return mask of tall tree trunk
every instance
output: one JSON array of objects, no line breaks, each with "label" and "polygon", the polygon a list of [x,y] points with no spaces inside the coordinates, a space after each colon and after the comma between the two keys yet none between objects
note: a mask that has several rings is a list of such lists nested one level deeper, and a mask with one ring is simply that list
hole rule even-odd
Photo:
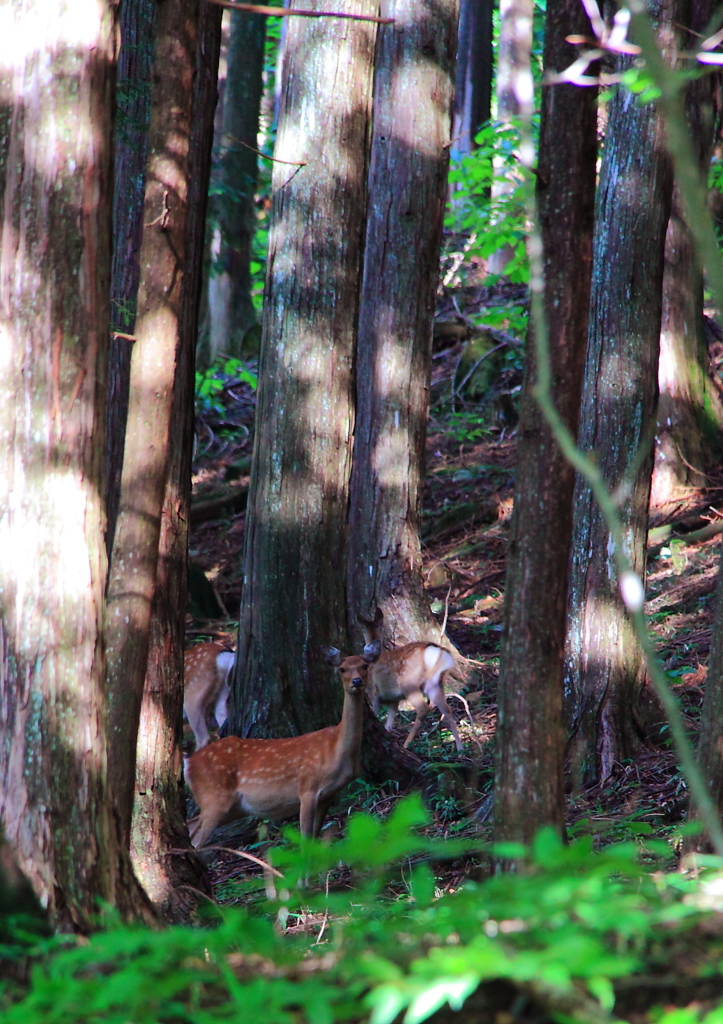
[{"label": "tall tree trunk", "polygon": [[[231,710],[231,731],[241,736],[294,735],[337,722],[341,708],[340,689],[318,648],[326,642],[348,651],[346,619],[346,532],[353,423],[353,363],[366,201],[365,184],[376,24],[365,22],[298,18],[289,25],[276,153],[273,176],[273,202],[255,435],[243,562],[244,583]],[[376,15],[377,0],[325,0],[320,9]]]},{"label": "tall tree trunk", "polygon": [[108,364],[108,392],[106,426],[106,505],[107,517],[106,538],[107,554],[111,554],[118,511],[129,392],[132,339],[120,335],[133,335],[140,265],[139,261],[143,222],[142,218],[150,106],[151,71],[155,37],[155,0],[121,0],[119,11],[120,46],[116,89],[117,95],[114,141],[113,247],[111,277],[111,330]]},{"label": "tall tree trunk", "polygon": [[178,358],[174,388],[172,418],[175,442],[171,447],[167,485],[162,513],[157,576],[151,626],[149,652],[137,745],[136,792],[130,849],[136,870],[156,908],[168,920],[185,921],[196,900],[194,891],[211,892],[204,866],[191,847],[186,826],[181,763],[182,682],[187,594],[187,563],[193,429],[194,351],[198,325],[199,298],[217,80],[222,9],[212,4],[202,4],[199,15],[188,174],[188,212],[185,249],[186,266],[181,297]]},{"label": "tall tree trunk", "polygon": [[[621,90],[611,100],[596,213],[591,306],[579,436],[580,448],[594,454],[609,488],[621,488],[619,506],[627,553],[634,571],[644,580],[648,507],[653,454],[650,433],[657,402],[657,371],[661,316],[664,245],[672,192],[672,170],[665,150],[662,118],[653,105],[641,106],[633,95]],[[635,726],[635,706],[643,678],[641,653],[620,597],[612,539],[588,486],[578,478],[574,499],[574,521],[565,679],[568,719],[572,727],[571,760],[575,782],[591,782],[608,777],[616,763],[633,755],[639,742]],[[659,39],[670,61],[675,59],[674,24],[682,22],[680,5],[669,4],[660,10]]]},{"label": "tall tree trunk", "polygon": [[258,320],[251,293],[251,251],[256,222],[255,194],[258,175],[256,147],[263,82],[264,50],[266,17],[234,10],[231,15],[219,164],[215,178],[212,201],[221,236],[221,252],[208,282],[209,328],[209,364],[221,353],[240,357],[245,334]]},{"label": "tall tree trunk", "polygon": [[[534,7],[533,0],[500,0],[499,9],[500,22],[497,59],[497,120],[504,125],[520,115],[521,81],[529,68],[529,60],[531,51]],[[493,274],[502,274],[513,253],[511,246],[505,246],[491,255],[488,261],[488,271]],[[513,189],[513,183],[497,178],[492,187],[493,197],[505,194]],[[496,157],[495,162],[498,176],[501,171],[502,163]]]},{"label": "tall tree trunk", "polygon": [[20,864],[56,928],[89,931],[101,899],[129,914],[145,906],[117,828],[107,774],[107,713],[104,684],[103,608],[106,577],[103,494],[106,345],[110,322],[111,154],[114,67],[113,5],[101,2],[85,8],[82,20],[70,6],[28,2],[6,8],[0,82],[4,99],[0,124],[0,190],[3,211],[0,232],[0,683],[4,743],[0,744],[0,818]]},{"label": "tall tree trunk", "polygon": [[662,321],[658,378],[660,394],[657,416],[655,459],[652,482],[651,503],[659,505],[676,501],[691,487],[704,487],[707,482],[707,472],[720,460],[723,407],[720,394],[711,376],[703,316],[703,278],[698,267],[692,239],[683,219],[678,199],[674,200],[666,238]]},{"label": "tall tree trunk", "polygon": [[[719,569],[716,593],[715,611],[711,637],[711,644],[706,685],[700,720],[701,724],[697,753],[698,764],[713,802],[723,816],[723,751],[721,747],[721,724],[723,720],[723,559]],[[684,852],[689,853],[695,851],[712,852],[709,834],[705,831],[694,835],[685,836],[683,847]],[[689,816],[692,821],[697,817],[696,808],[691,806]]]},{"label": "tall tree trunk", "polygon": [[[543,418],[533,392],[538,377],[533,337],[528,338],[525,375],[518,432],[514,515],[508,552],[504,633],[498,696],[495,787],[495,838],[528,842],[544,824],[564,829],[563,753],[564,749],[562,681],[567,603],[568,564],[572,530],[572,500],[575,476]],[[543,88],[537,184],[537,197],[545,265],[545,308],[549,330],[552,385],[558,412],[574,435],[577,430],[589,308],[597,155],[597,90],[563,84]],[[590,33],[590,25],[579,0],[547,0],[544,70],[561,72],[576,56],[565,36]]]},{"label": "tall tree trunk", "polygon": [[124,835],[129,840],[133,803],[136,742],[148,653],[152,601],[155,589],[162,507],[168,478],[169,434],[175,373],[180,341],[180,307],[186,267],[186,231],[188,192],[188,159],[199,0],[180,0],[158,6],[156,51],[154,60],[138,310],[131,366],[130,395],[119,512],[109,576],[107,603],[107,667],[111,736],[109,771]]},{"label": "tall tree trunk", "polygon": [[453,134],[453,151],[468,155],[473,150],[475,137],[482,125],[490,119],[491,111],[493,66],[493,0],[461,0],[460,5]]},{"label": "tall tree trunk", "polygon": [[[673,208],[667,230],[663,290],[663,304],[659,367],[659,400],[651,502],[658,504],[676,500],[688,487],[706,486],[707,472],[720,461],[723,408],[720,394],[712,379],[704,328],[703,305],[703,281],[691,237],[683,218],[679,199],[674,192]],[[698,152],[701,168],[706,173],[715,139],[716,106],[720,107],[719,86],[715,76],[707,75],[689,83],[686,104],[691,135]],[[700,1],[692,6],[691,33],[703,33],[716,5],[709,0]]]},{"label": "tall tree trunk", "polygon": [[368,184],[369,199],[356,357],[357,404],[349,519],[348,591],[351,633],[361,642],[360,623],[374,623],[378,609],[383,613],[384,633],[400,644],[419,639],[439,640],[439,628],[423,592],[419,538],[433,321],[449,154],[458,0],[387,0],[381,11],[395,22],[380,29],[375,72],[373,133]]}]

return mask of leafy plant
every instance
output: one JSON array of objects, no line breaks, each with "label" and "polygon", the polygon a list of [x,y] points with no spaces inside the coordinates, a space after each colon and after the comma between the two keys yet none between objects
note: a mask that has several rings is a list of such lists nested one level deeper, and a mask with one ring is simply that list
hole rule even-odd
[{"label": "leafy plant", "polygon": [[526,218],[524,184],[518,168],[517,152],[521,132],[516,124],[507,125],[492,121],[483,126],[476,138],[477,148],[451,167],[449,178],[453,197],[448,209],[445,225],[449,231],[465,237],[464,258],[487,260],[493,253],[510,246],[513,254],[505,268],[504,277],[512,283],[526,283],[529,277],[526,250]]},{"label": "leafy plant", "polygon": [[[514,858],[524,869],[467,882],[455,891],[440,890],[432,865],[450,857],[490,857],[475,840],[433,840],[421,830],[427,818],[417,797],[400,802],[387,822],[362,813],[351,818],[345,839],[331,844],[305,839],[289,828],[285,843],[270,851],[274,867],[284,878],[251,879],[245,908],[211,909],[206,928],[178,927],[154,931],[109,920],[104,930],[82,942],[65,937],[39,949],[26,994],[12,1002],[10,990],[0,993],[4,1024],[125,1024],[205,1024],[259,1020],[267,1024],[372,1020],[372,1024],[390,1024],[402,1012],[406,1022],[421,1022],[446,1003],[458,1009],[481,984],[504,980],[558,1019],[609,1020],[620,981],[655,971],[678,934],[688,936],[697,921],[709,913],[704,902],[713,891],[722,865],[714,857],[699,879],[648,872],[640,861],[641,848],[656,856],[669,854],[668,844],[636,841],[612,845],[595,854],[589,835],[564,845],[551,830],[540,833],[529,851],[515,844],[499,845],[493,852],[496,858]],[[721,981],[721,941],[707,933],[704,952],[684,969]],[[331,885],[341,860],[353,870],[353,888]],[[308,888],[307,879],[322,880],[321,888]],[[718,1024],[721,1015],[705,1017],[707,1024]]]},{"label": "leafy plant", "polygon": [[247,383],[254,391],[258,385],[258,377],[245,366],[242,361],[236,358],[222,358],[218,359],[207,371],[197,371],[195,377],[195,396],[197,413],[214,413],[218,415],[223,415],[223,406],[220,401],[221,393],[232,384]]}]

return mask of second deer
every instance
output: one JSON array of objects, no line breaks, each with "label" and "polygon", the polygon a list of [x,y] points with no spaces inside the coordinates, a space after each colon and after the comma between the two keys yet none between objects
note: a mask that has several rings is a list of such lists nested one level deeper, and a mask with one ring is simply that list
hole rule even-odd
[{"label": "second deer", "polygon": [[340,671],[344,688],[343,712],[340,724],[291,738],[269,739],[242,739],[230,736],[207,746],[193,754],[185,763],[186,778],[199,808],[199,814],[188,823],[193,846],[201,848],[216,826],[247,814],[277,820],[299,815],[301,833],[306,836],[318,836],[328,809],[335,795],[359,773],[364,707],[369,664],[380,655],[366,650],[363,657],[347,657],[344,661],[336,648],[322,648],[327,663]]},{"label": "second deer", "polygon": [[227,703],[230,692],[229,677],[234,664],[235,654],[219,642],[212,641],[199,644],[184,653],[184,711],[193,732],[197,751],[207,745],[210,739],[208,720],[212,716],[220,729],[227,719]]},{"label": "second deer", "polygon": [[400,701],[407,698],[417,714],[404,746],[408,747],[416,737],[430,709],[425,696],[439,710],[454,737],[457,750],[462,752],[463,746],[455,719],[445,697],[444,688],[444,674],[454,666],[454,659],[448,651],[434,644],[419,642],[410,643],[400,648],[382,651],[380,641],[376,639],[364,647],[364,656],[376,654],[377,660],[369,670],[369,695],[376,714],[380,704],[389,705],[386,724],[387,731],[392,730]]}]

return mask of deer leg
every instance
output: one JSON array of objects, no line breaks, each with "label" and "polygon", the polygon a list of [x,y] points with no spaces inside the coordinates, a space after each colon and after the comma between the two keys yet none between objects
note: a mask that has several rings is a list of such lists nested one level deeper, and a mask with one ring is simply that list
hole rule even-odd
[{"label": "deer leg", "polygon": [[327,812],[331,802],[330,800],[318,800],[317,802],[313,820],[313,834],[317,839],[320,835]]},{"label": "deer leg", "polygon": [[197,849],[203,846],[211,834],[218,824],[218,818],[214,815],[210,814],[206,816],[200,814],[188,822],[189,833],[192,845]]},{"label": "deer leg", "polygon": [[303,836],[309,837],[314,835],[315,816],[317,811],[318,801],[313,791],[309,791],[301,794],[300,805],[300,831]]},{"label": "deer leg", "polygon": [[203,706],[198,706],[194,707],[184,706],[187,718],[193,732],[195,740],[195,749],[199,750],[208,744],[210,739],[210,735],[205,718],[205,712]]},{"label": "deer leg", "polygon": [[459,733],[456,721],[452,712],[446,700],[442,682],[440,678],[435,676],[426,685],[425,690],[430,699],[431,703],[437,707],[454,737],[457,751],[460,752],[464,749]]},{"label": "deer leg", "polygon": [[424,720],[429,712],[429,707],[421,690],[414,690],[407,695],[407,699],[412,705],[416,713],[416,718],[413,724],[403,747],[407,748],[413,742],[420,730]]},{"label": "deer leg", "polygon": [[220,730],[227,720],[227,704],[230,693],[230,686],[225,684],[221,690],[216,700],[214,712],[215,719]]},{"label": "deer leg", "polygon": [[398,711],[399,702],[394,702],[389,705],[385,727],[387,731],[392,731]]}]

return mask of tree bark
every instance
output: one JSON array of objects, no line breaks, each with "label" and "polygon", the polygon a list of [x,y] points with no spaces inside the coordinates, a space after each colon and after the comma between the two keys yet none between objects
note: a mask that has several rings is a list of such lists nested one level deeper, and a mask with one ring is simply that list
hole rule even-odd
[{"label": "tree bark", "polygon": [[103,635],[106,570],[103,493],[106,344],[110,323],[111,155],[114,67],[113,5],[102,2],[87,7],[81,20],[70,6],[29,2],[7,8],[4,45],[9,58],[0,71],[2,94],[0,180],[3,213],[0,230],[0,600],[0,698],[4,737],[0,749],[0,815],[5,834],[53,925],[63,931],[89,931],[102,899],[127,916],[147,908],[120,840],[107,775],[107,718]]},{"label": "tree bark", "polygon": [[[499,680],[495,788],[495,839],[527,842],[546,824],[564,831],[563,754],[564,750],[562,677],[567,606],[568,563],[572,531],[572,500],[575,477],[543,417],[533,392],[538,377],[533,337],[527,342],[525,376],[518,431],[514,512],[507,561],[504,634]],[[553,391],[558,412],[573,434],[577,432],[590,296],[597,151],[597,90],[564,84],[543,88],[537,184],[537,198],[545,266],[545,309],[548,323]],[[576,58],[565,37],[570,34],[590,34],[590,24],[578,0],[547,0],[544,63],[545,71],[560,72]]]},{"label": "tree bark", "polygon": [[255,194],[258,175],[256,147],[263,82],[264,50],[266,17],[234,10],[231,15],[219,164],[215,176],[212,201],[220,234],[221,251],[208,282],[209,328],[209,365],[219,354],[241,357],[244,337],[258,319],[251,292],[251,251],[256,222]]},{"label": "tree bark", "polygon": [[[500,0],[499,11],[500,24],[498,41],[496,94],[497,98],[497,120],[505,126],[520,114],[522,98],[529,91],[524,82],[525,74],[529,72],[529,63],[532,41],[534,7],[533,0]],[[512,246],[505,246],[492,254],[488,261],[488,271],[492,274],[502,274],[513,253]],[[502,164],[499,158],[495,158],[496,173],[499,178],[492,183],[492,197],[505,194],[512,190],[513,184],[500,178]]]},{"label": "tree bark", "polygon": [[381,10],[395,22],[380,29],[375,74],[373,133],[368,184],[369,197],[356,355],[356,415],[349,520],[348,588],[350,624],[355,650],[363,642],[361,623],[374,624],[378,609],[383,613],[384,634],[399,644],[421,639],[439,640],[439,626],[430,611],[423,589],[419,538],[433,321],[449,155],[458,0],[388,0]]},{"label": "tree bark", "polygon": [[139,261],[143,222],[143,204],[150,107],[151,70],[155,36],[155,0],[123,0],[119,5],[119,25],[121,44],[119,53],[116,88],[117,104],[114,138],[113,250],[111,276],[111,332],[109,345],[108,390],[106,425],[106,511],[107,515],[106,546],[110,558],[118,512],[129,393],[132,340],[117,334],[133,335],[139,276]]},{"label": "tree bark", "polygon": [[180,332],[179,318],[186,263],[186,230],[188,194],[188,159],[199,0],[180,0],[176,3],[160,3],[157,13],[157,40],[152,79],[152,91],[138,311],[131,365],[130,396],[121,489],[120,507],[109,576],[107,600],[107,668],[111,737],[109,772],[125,839],[129,841],[133,803],[136,741],[148,652],[151,609],[155,589],[162,507],[168,478],[169,433]]},{"label": "tree bark", "polygon": [[[580,448],[594,456],[610,489],[621,488],[619,506],[627,553],[634,570],[644,581],[648,508],[653,454],[650,433],[657,404],[657,369],[661,318],[664,245],[672,192],[672,170],[665,150],[662,118],[653,105],[641,106],[632,94],[620,90],[611,101],[597,202],[591,304],[579,438]],[[574,781],[588,783],[607,778],[616,763],[632,756],[639,744],[633,713],[643,680],[642,657],[620,597],[612,539],[587,485],[578,478],[574,498],[574,519],[565,676],[567,715],[572,734],[570,752]],[[680,8],[670,3],[659,11],[659,39],[670,60],[675,60],[675,41],[672,25],[684,23]]]},{"label": "tree bark", "polygon": [[[723,719],[723,559],[718,574],[714,620],[712,628],[707,677],[700,720],[701,724],[697,753],[698,763],[714,803],[723,814],[723,750],[721,746],[721,723]],[[694,851],[713,852],[709,834],[705,830],[695,835],[688,835],[684,838],[683,851],[688,854]],[[696,807],[690,806],[689,817],[691,821],[697,818]]]},{"label": "tree bark", "polygon": [[194,350],[197,333],[202,260],[217,83],[222,9],[212,4],[200,6],[189,155],[188,213],[185,244],[186,266],[181,297],[178,358],[174,388],[172,421],[176,428],[170,454],[168,478],[162,513],[157,576],[151,625],[149,652],[137,744],[136,791],[130,848],[136,870],[157,910],[169,921],[185,921],[196,902],[196,891],[212,895],[205,867],[191,847],[186,826],[181,760],[185,613],[187,602],[187,566],[193,430]]},{"label": "tree bark", "polygon": [[[683,218],[679,199],[674,191],[673,207],[667,230],[663,287],[663,304],[659,367],[659,399],[651,502],[658,505],[674,501],[689,488],[705,486],[708,471],[718,465],[721,454],[721,431],[723,427],[723,404],[720,393],[711,376],[703,316],[703,280],[691,237]],[[720,107],[719,86],[715,76],[708,75],[689,82],[686,103],[690,132],[698,152],[701,169],[706,174],[715,140],[716,107]],[[710,0],[692,5],[691,33],[703,33],[715,8]]]},{"label": "tree bark", "polygon": [[453,151],[468,155],[475,147],[475,137],[482,125],[491,118],[493,65],[493,0],[461,0],[460,5],[453,135]]},{"label": "tree bark", "polygon": [[[242,736],[295,735],[338,722],[341,710],[341,692],[319,649],[326,642],[348,651],[346,619],[346,532],[353,423],[353,362],[365,210],[365,177],[376,25],[370,22],[290,19],[275,159],[272,184],[273,200],[256,424],[243,562],[244,583],[231,708],[230,731]],[[375,14],[379,5],[373,0],[325,0],[320,9]]]},{"label": "tree bark", "polygon": [[707,486],[707,471],[715,467],[720,459],[723,422],[723,407],[720,394],[710,374],[703,313],[703,278],[698,266],[692,239],[683,219],[678,200],[674,201],[666,238],[662,320],[658,376],[660,397],[658,406],[655,457],[650,503],[657,505],[671,503],[682,497],[688,489]]}]

